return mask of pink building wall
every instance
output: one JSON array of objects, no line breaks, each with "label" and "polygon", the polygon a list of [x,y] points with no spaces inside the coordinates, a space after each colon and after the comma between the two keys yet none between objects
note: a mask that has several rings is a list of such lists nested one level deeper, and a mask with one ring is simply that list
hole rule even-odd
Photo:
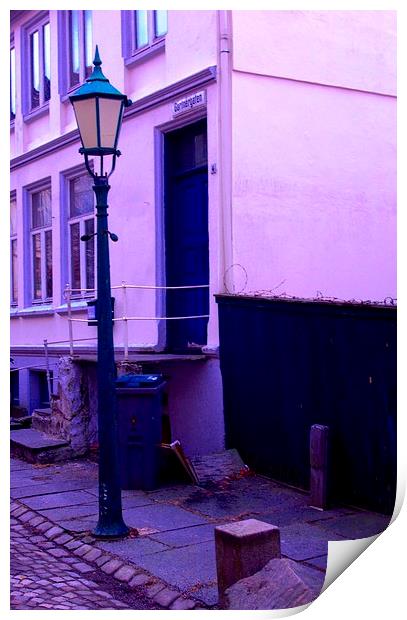
[{"label": "pink building wall", "polygon": [[[387,296],[396,297],[396,154],[395,13],[379,11],[283,11],[255,12],[233,11],[234,60],[232,110],[233,128],[233,261],[243,266],[247,273],[247,291],[265,290],[303,297],[314,297],[318,294],[345,299],[382,300]],[[240,269],[236,267],[237,289],[244,283]],[[257,37],[255,46],[248,24]]]}]

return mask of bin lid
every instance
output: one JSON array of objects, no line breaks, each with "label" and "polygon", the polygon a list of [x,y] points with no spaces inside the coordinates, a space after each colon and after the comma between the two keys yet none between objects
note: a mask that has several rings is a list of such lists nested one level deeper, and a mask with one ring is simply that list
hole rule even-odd
[{"label": "bin lid", "polygon": [[130,374],[123,375],[116,380],[117,387],[122,388],[153,388],[158,386],[164,382],[163,374],[136,374],[128,373]]}]

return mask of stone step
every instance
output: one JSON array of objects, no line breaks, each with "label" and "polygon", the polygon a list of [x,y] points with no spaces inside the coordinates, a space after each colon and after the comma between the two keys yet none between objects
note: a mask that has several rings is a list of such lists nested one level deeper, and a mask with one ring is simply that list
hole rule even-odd
[{"label": "stone step", "polygon": [[71,451],[69,442],[62,439],[52,438],[33,428],[13,430],[10,433],[10,446],[11,456],[20,458],[32,463],[51,463],[67,459]]},{"label": "stone step", "polygon": [[248,468],[243,462],[239,454],[236,449],[229,449],[218,453],[213,453],[205,455],[191,457],[190,459],[198,478],[200,484],[211,483],[215,483],[224,480],[225,478],[237,476],[248,472]]},{"label": "stone step", "polygon": [[26,416],[17,418],[11,417],[10,420],[10,430],[25,428],[27,428],[31,427],[32,421],[32,416]]},{"label": "stone step", "polygon": [[45,434],[49,433],[51,422],[51,408],[45,408],[41,409],[34,409],[32,416],[32,428]]}]

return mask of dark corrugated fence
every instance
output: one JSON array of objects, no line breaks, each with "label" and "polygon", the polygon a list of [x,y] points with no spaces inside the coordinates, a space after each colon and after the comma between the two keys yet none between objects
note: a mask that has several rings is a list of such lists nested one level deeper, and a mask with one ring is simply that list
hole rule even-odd
[{"label": "dark corrugated fence", "polygon": [[330,497],[333,502],[342,502],[389,514],[393,511],[396,485],[396,307],[360,305],[219,295],[220,357],[224,394],[224,404],[227,447],[238,449],[244,461],[256,471],[305,489],[309,489],[309,432],[312,424],[328,425],[330,429],[331,450],[330,471]]}]

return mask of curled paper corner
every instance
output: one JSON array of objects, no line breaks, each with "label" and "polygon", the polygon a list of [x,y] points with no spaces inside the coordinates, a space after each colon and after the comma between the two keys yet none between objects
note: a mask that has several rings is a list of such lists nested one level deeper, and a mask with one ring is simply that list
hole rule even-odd
[{"label": "curled paper corner", "polygon": [[382,534],[380,533],[370,537],[352,540],[328,541],[328,547],[327,566],[324,584],[320,594],[322,594],[348,567]]},{"label": "curled paper corner", "polygon": [[381,535],[385,533],[398,517],[403,506],[405,495],[405,485],[399,482],[397,486],[395,503],[392,517],[387,527],[382,531],[369,537],[359,539],[335,541],[329,541],[328,545],[327,566],[324,583],[320,595]]}]

